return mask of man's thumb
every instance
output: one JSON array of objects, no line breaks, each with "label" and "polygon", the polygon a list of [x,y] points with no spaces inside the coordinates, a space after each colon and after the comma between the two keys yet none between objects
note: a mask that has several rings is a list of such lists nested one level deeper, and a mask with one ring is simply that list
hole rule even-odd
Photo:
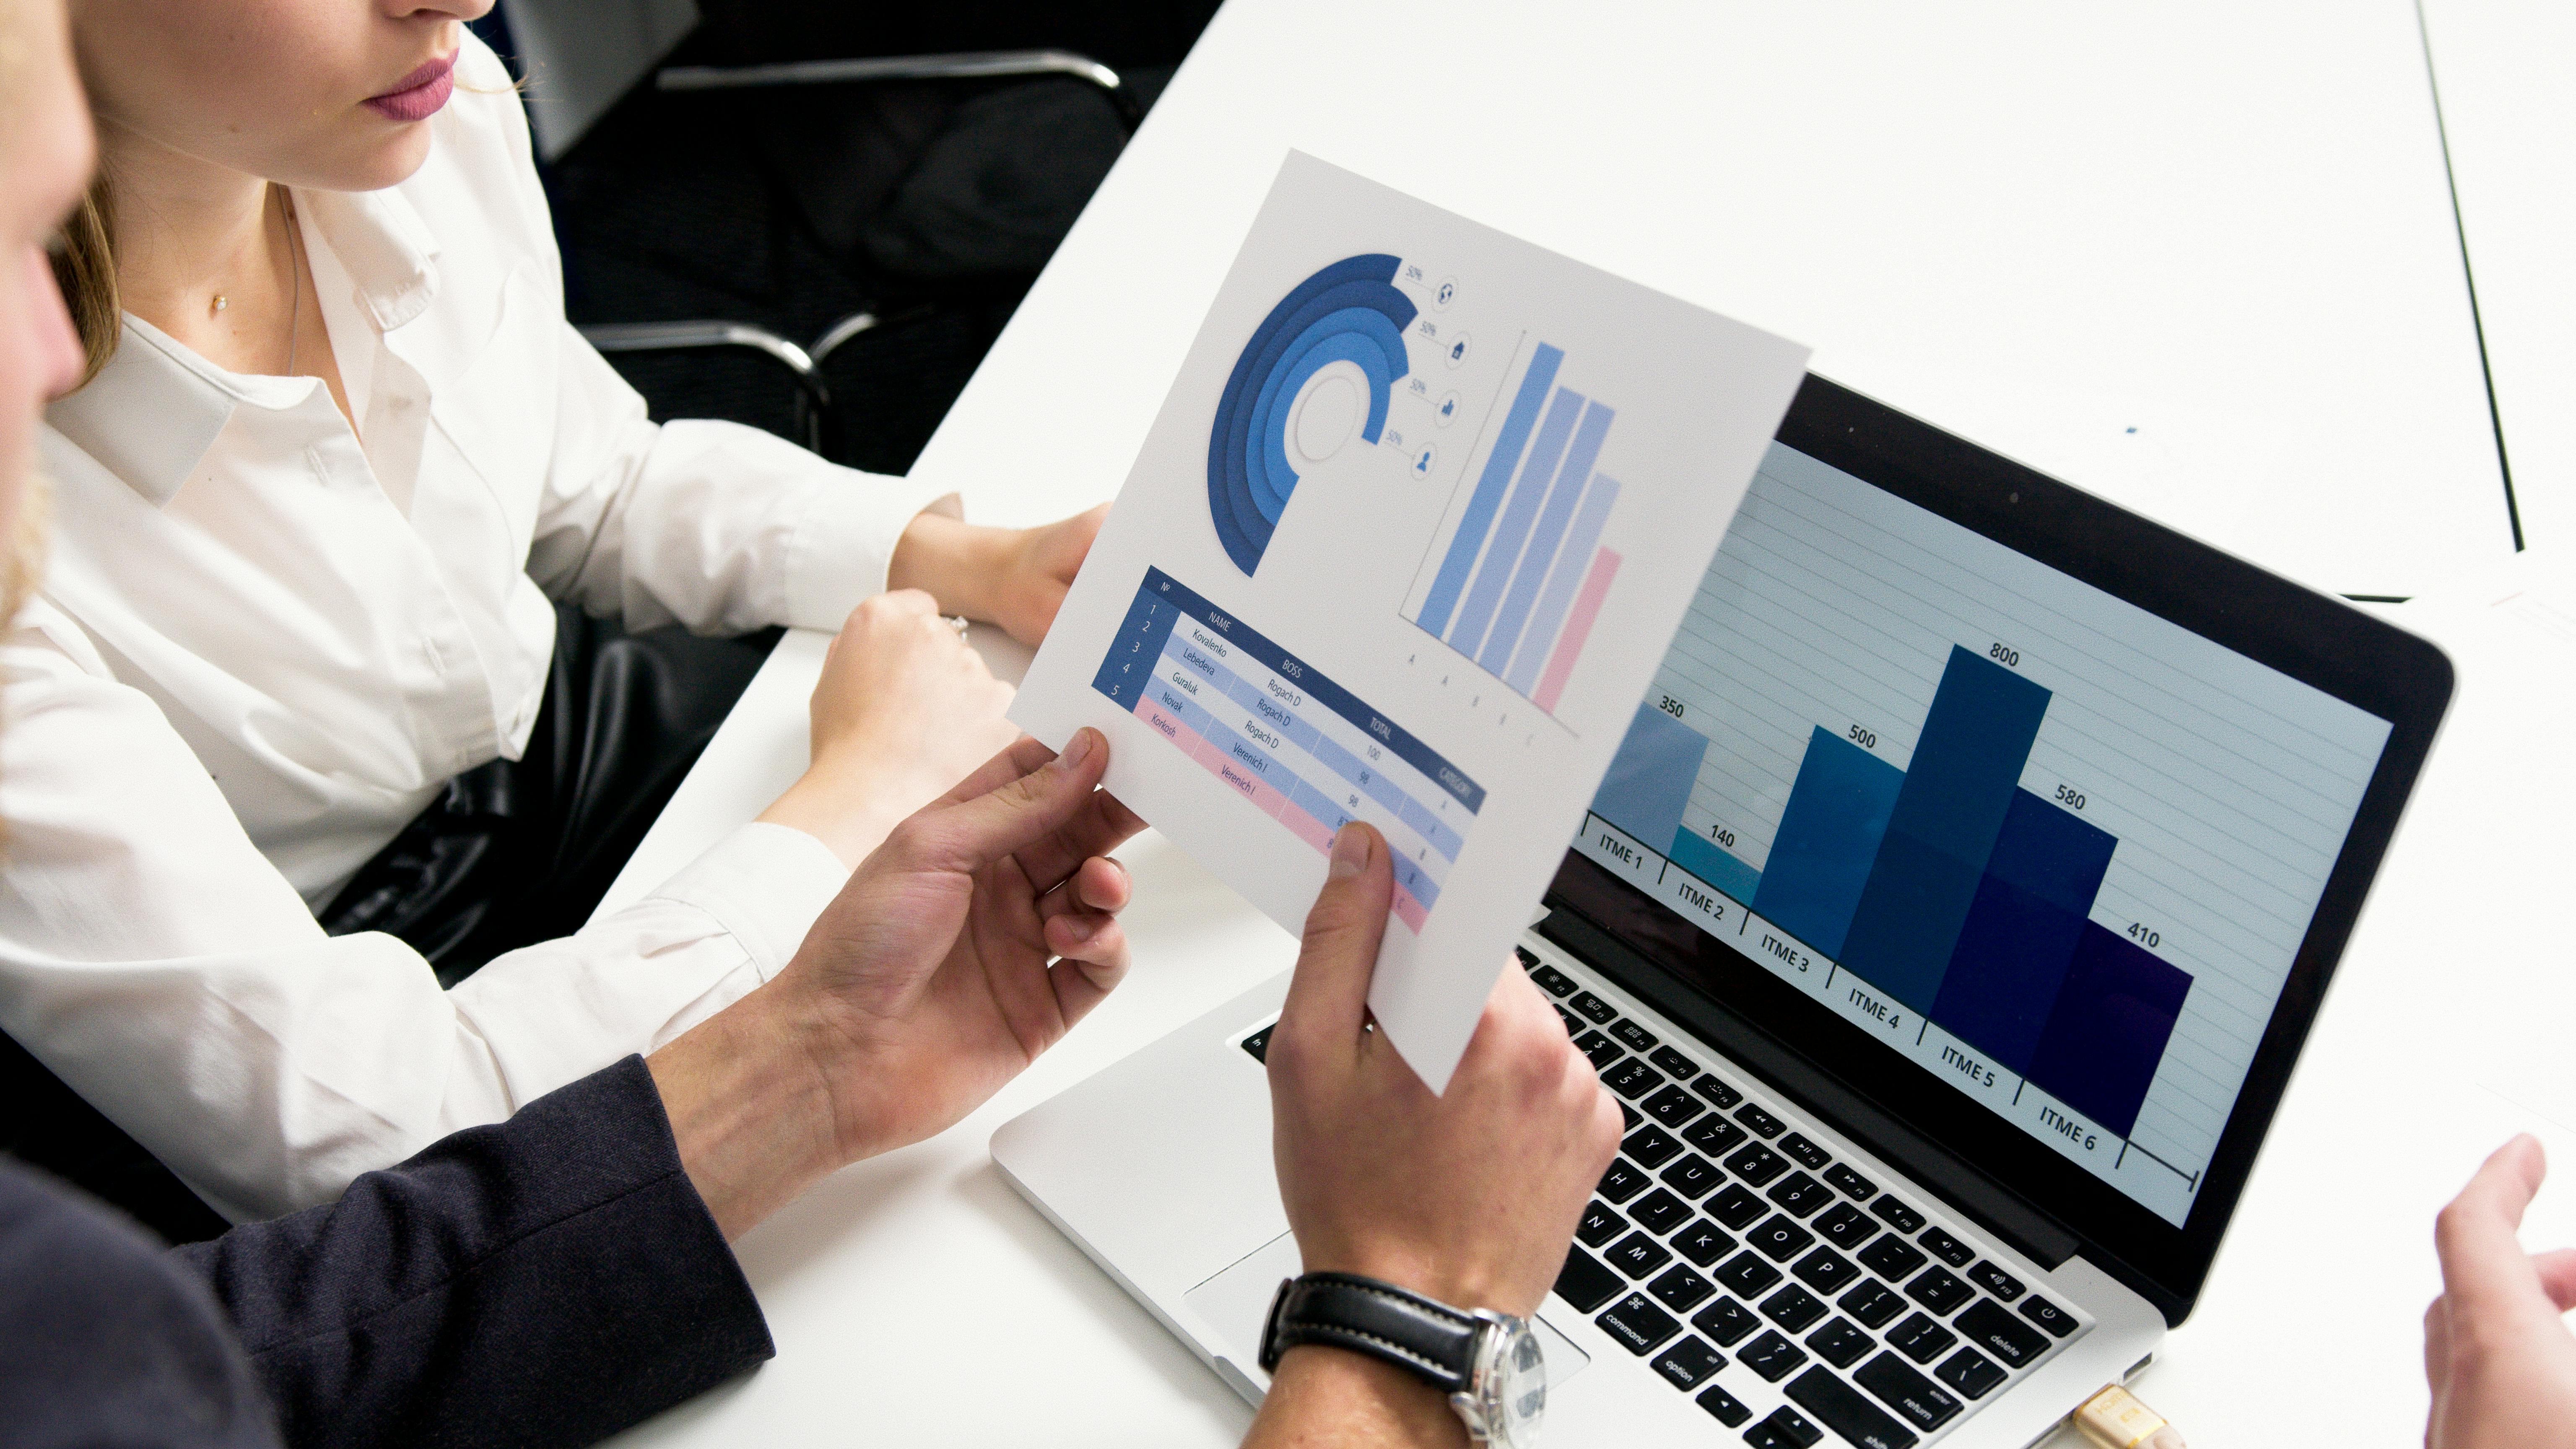
[{"label": "man's thumb", "polygon": [[1086,726],[1052,760],[1005,780],[980,795],[917,815],[906,827],[920,826],[916,840],[934,856],[933,865],[972,872],[1064,828],[1083,808],[1105,772],[1108,752],[1104,738]]},{"label": "man's thumb", "polygon": [[1327,878],[1305,924],[1300,956],[1283,1011],[1282,1028],[1319,1040],[1351,1041],[1357,1039],[1389,911],[1393,887],[1390,854],[1384,838],[1371,826],[1355,820],[1343,826],[1333,844]]}]

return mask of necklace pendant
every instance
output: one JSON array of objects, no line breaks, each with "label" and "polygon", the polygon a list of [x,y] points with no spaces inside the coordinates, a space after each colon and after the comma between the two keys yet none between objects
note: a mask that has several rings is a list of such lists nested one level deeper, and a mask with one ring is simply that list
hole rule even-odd
[{"label": "necklace pendant", "polygon": [[228,298],[223,294],[216,294],[212,303],[212,312],[219,314],[228,308]]}]

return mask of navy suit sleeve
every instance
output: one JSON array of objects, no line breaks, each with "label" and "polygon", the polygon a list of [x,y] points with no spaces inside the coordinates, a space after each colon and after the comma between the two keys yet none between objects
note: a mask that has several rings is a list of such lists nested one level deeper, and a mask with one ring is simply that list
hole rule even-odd
[{"label": "navy suit sleeve", "polygon": [[289,1445],[588,1445],[747,1370],[774,1353],[763,1318],[727,1243],[684,1172],[658,1093],[640,1057],[633,1057],[529,1104],[506,1122],[453,1134],[398,1167],[360,1177],[339,1201],[179,1249],[232,1319]]}]

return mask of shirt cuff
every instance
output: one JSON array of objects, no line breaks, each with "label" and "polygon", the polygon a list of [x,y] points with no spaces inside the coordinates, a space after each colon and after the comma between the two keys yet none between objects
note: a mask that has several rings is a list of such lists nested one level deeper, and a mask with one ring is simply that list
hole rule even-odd
[{"label": "shirt cuff", "polygon": [[770,981],[793,955],[818,916],[846,884],[852,871],[832,850],[810,834],[786,825],[755,821],[740,827],[646,897],[674,900],[704,911],[741,945],[762,982]]},{"label": "shirt cuff", "polygon": [[922,511],[935,511],[949,517],[963,517],[957,494],[897,478],[834,468],[830,479],[817,489],[809,512],[788,543],[785,566],[786,623],[836,633],[859,602],[886,590],[892,555],[906,526]]}]

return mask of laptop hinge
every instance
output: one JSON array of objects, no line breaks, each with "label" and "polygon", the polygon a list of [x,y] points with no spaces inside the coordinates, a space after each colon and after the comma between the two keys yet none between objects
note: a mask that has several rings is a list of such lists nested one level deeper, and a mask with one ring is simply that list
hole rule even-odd
[{"label": "laptop hinge", "polygon": [[1539,932],[1669,1017],[1709,1040],[1803,1107],[1821,1117],[1969,1215],[2039,1265],[2052,1271],[2077,1254],[2081,1238],[1965,1161],[1881,1109],[1726,1007],[1679,986],[1641,955],[1569,909],[1557,909],[1538,925]]}]

